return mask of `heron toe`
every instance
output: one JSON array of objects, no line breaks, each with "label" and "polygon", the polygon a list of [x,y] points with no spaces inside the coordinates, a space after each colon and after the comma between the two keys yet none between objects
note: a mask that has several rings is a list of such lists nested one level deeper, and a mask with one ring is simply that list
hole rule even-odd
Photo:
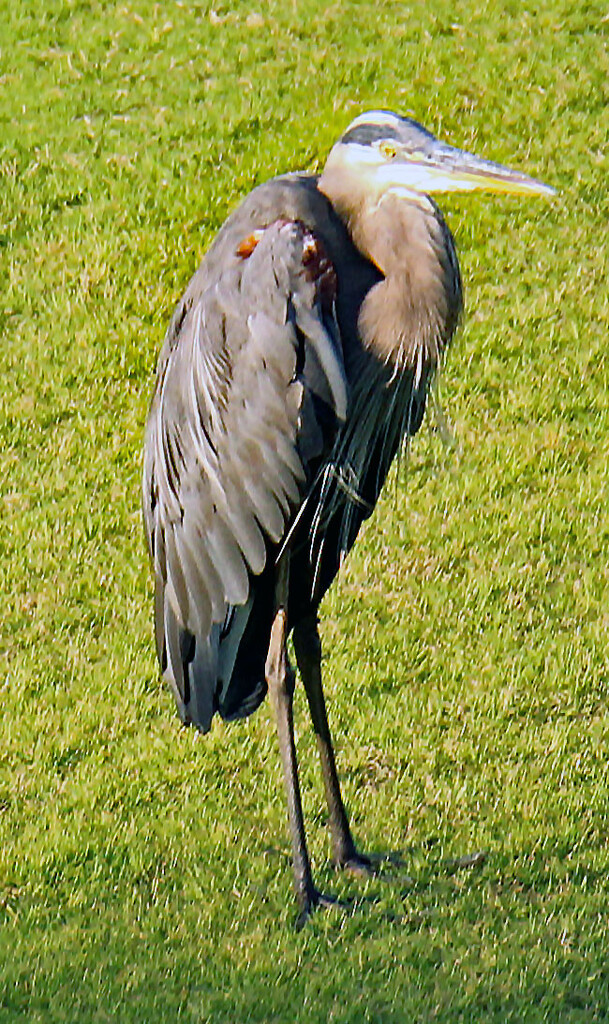
[{"label": "heron toe", "polygon": [[371,877],[378,874],[378,867],[371,858],[354,850],[347,858],[335,858],[336,867],[339,869],[361,877]]},{"label": "heron toe", "polygon": [[296,924],[297,932],[303,928],[314,911],[319,908],[335,908],[344,910],[348,910],[352,905],[352,901],[348,900],[343,900],[331,895],[325,894],[314,888],[309,894],[297,917]]}]

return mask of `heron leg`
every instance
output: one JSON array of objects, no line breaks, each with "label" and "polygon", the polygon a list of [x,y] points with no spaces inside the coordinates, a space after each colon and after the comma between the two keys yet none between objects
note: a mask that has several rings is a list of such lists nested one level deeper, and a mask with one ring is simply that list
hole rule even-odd
[{"label": "heron leg", "polygon": [[287,604],[289,573],[289,553],[281,559],[278,567],[276,586],[276,612],[272,627],[265,673],[275,716],[283,769],[293,856],[294,883],[300,911],[297,925],[302,926],[312,910],[319,905],[328,905],[336,901],[319,893],[314,886],[305,835],[293,725],[293,696],[295,684],[295,674],[289,662],[286,646],[287,640]]},{"label": "heron leg", "polygon": [[300,621],[294,629],[294,643],[297,661],[307,696],[320,756],[325,792],[329,813],[333,852],[333,858],[337,866],[362,873],[370,873],[373,869],[371,861],[366,857],[358,853],[353,839],[341,794],[322,686],[321,675],[321,647],[316,614]]}]

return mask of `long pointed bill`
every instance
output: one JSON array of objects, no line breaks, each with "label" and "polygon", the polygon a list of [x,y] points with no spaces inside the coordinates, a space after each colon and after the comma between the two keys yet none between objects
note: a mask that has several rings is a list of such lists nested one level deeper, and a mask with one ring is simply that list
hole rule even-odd
[{"label": "long pointed bill", "polygon": [[519,195],[555,195],[557,190],[537,180],[499,164],[449,146],[443,143],[436,142],[420,155],[398,153],[398,158],[380,169],[378,177],[386,177],[387,187],[400,186],[429,194],[438,193],[478,191]]}]

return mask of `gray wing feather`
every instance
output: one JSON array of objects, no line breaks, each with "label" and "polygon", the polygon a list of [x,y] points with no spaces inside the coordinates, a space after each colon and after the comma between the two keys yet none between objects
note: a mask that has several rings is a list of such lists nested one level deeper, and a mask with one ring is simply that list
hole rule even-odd
[{"label": "gray wing feather", "polygon": [[[189,675],[192,680],[210,680],[215,679],[218,669],[218,647],[216,635],[206,637],[197,642],[192,661],[189,667]],[[209,727],[214,711],[214,691],[213,687],[202,685],[189,685],[187,720],[199,723],[205,728]]]},{"label": "gray wing feather", "polygon": [[171,684],[179,711],[183,709],[188,701],[187,686],[182,655],[179,622],[170,603],[165,599],[163,613],[164,643],[164,649],[166,657],[166,669],[165,674]]},{"label": "gray wing feather", "polygon": [[[307,477],[307,446],[299,446],[301,435],[315,431],[314,412],[309,393],[298,378],[297,364],[308,358],[318,362],[319,397],[333,410],[337,421],[344,419],[347,401],[346,379],[337,329],[322,311],[303,259],[303,225],[279,221],[270,225],[247,260],[232,256],[225,269],[209,268],[209,286],[203,287],[190,307],[176,312],[159,363],[156,390],[148,419],[144,465],[144,521],[156,579],[157,647],[164,645],[164,663],[182,713],[205,729],[211,720],[222,624],[228,622],[230,606],[246,606],[250,597],[251,577],[264,571],[268,542],[280,543],[300,502]],[[189,693],[189,679],[184,667],[184,635],[195,637],[190,676],[206,680],[201,692]]]},{"label": "gray wing feather", "polygon": [[347,409],[347,386],[343,362],[337,358],[337,352],[341,351],[338,332],[329,320],[324,325],[310,307],[305,304],[302,295],[296,295],[293,300],[296,311],[296,323],[311,343],[312,353],[319,362],[322,372],[321,378],[324,382],[324,393],[319,395],[329,406],[334,408],[339,420],[345,421]]}]

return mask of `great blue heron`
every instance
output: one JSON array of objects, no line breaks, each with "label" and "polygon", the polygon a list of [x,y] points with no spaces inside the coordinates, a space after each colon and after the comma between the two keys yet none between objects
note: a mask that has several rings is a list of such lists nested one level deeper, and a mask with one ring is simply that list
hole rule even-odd
[{"label": "great blue heron", "polygon": [[393,458],[404,439],[420,429],[429,387],[458,322],[462,302],[460,276],[453,238],[431,193],[480,190],[531,195],[553,192],[539,181],[441,143],[415,121],[384,110],[359,115],[331,150],[322,175],[289,174],[257,187],[226,221],[177,306],[162,349],[146,433],[143,484],[145,528],[154,569],[156,642],[162,672],[172,687],[182,721],[208,732],[215,711],[228,721],[251,714],[270,690],[278,732],[288,806],[296,893],[303,920],[314,906],[327,901],[314,886],[305,837],[293,733],[292,702],[295,679],[285,648],[291,631],[319,748],[336,865],[365,870],[371,863],[356,850],[341,796],[322,690],[317,608],[365,519],[372,512]]}]

